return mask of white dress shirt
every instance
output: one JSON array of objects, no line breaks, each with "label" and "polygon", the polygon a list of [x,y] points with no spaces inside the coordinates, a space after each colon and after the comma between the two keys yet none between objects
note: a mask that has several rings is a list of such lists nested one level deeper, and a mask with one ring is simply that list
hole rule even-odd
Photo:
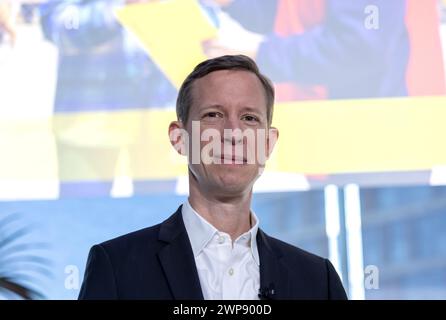
[{"label": "white dress shirt", "polygon": [[187,200],[182,207],[182,216],[191,245],[194,256],[200,282],[204,299],[209,300],[237,300],[241,299],[248,300],[259,299],[258,294],[260,285],[259,258],[256,239],[258,227],[258,220],[255,214],[251,210],[252,220],[255,224],[249,231],[241,235],[233,243],[229,234],[219,231],[196,212]]}]

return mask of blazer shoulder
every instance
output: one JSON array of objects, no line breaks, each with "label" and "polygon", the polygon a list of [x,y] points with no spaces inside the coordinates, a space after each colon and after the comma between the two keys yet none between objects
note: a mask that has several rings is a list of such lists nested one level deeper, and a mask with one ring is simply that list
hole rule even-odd
[{"label": "blazer shoulder", "polygon": [[111,298],[128,299],[144,297],[170,297],[169,288],[163,279],[163,271],[159,263],[158,254],[166,244],[161,235],[163,228],[168,230],[167,234],[176,234],[181,232],[181,225],[173,223],[178,215],[173,215],[174,218],[153,226],[131,232],[93,246],[90,250],[81,292],[79,299],[102,298]]},{"label": "blazer shoulder", "polygon": [[152,248],[159,248],[161,242],[166,241],[164,234],[175,236],[182,231],[185,230],[182,222],[181,213],[181,205],[175,213],[161,223],[135,231],[131,232],[101,243],[99,245],[108,250],[116,251],[142,248],[147,249],[147,247]]},{"label": "blazer shoulder", "polygon": [[111,253],[124,252],[128,252],[137,248],[150,246],[151,245],[155,245],[157,242],[160,227],[161,223],[153,226],[134,231],[100,243],[99,246],[103,247],[107,252]]},{"label": "blazer shoulder", "polygon": [[118,299],[130,297],[138,292],[139,287],[135,283],[134,277],[139,279],[142,272],[142,268],[150,264],[156,252],[156,240],[158,225],[129,233],[93,246],[90,250],[88,258],[82,287],[79,295],[79,299]]},{"label": "blazer shoulder", "polygon": [[297,260],[303,261],[312,265],[316,265],[325,267],[326,259],[315,254],[309,252],[298,247],[283,241],[267,235],[268,240],[271,246],[276,253],[281,257],[286,259]]},{"label": "blazer shoulder", "polygon": [[296,280],[296,287],[303,286],[307,288],[302,291],[311,292],[309,297],[319,299],[339,299],[341,300],[348,299],[338,274],[329,260],[280,240],[267,236],[268,241],[272,249],[286,266],[292,276],[293,280]]}]

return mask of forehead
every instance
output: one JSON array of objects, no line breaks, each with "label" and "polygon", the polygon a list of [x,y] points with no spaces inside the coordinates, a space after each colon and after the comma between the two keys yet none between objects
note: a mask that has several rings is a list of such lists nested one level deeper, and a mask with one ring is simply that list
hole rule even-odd
[{"label": "forehead", "polygon": [[251,72],[243,70],[219,70],[210,73],[203,77],[196,80],[193,85],[192,89],[193,101],[192,105],[199,108],[204,107],[210,104],[216,104],[229,107],[238,106],[257,108],[266,112],[266,97],[265,90],[257,76]]}]

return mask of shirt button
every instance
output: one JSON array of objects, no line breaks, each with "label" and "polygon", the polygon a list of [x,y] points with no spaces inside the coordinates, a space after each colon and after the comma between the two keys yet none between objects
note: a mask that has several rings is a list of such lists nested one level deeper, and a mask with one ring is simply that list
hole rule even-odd
[{"label": "shirt button", "polygon": [[232,268],[231,267],[228,271],[228,272],[231,277],[234,273],[234,269]]},{"label": "shirt button", "polygon": [[218,238],[218,242],[219,244],[223,244],[225,241],[225,240],[224,236],[219,236]]}]

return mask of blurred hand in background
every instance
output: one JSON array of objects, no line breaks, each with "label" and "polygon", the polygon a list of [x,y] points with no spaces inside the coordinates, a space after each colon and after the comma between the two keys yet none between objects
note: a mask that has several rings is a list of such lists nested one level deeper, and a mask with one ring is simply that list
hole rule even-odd
[{"label": "blurred hand in background", "polygon": [[[2,1],[4,2],[0,2],[0,35],[4,32],[5,34],[9,36],[9,40],[12,46],[14,46],[16,39],[16,30],[15,26],[13,22],[12,11],[13,13],[12,7],[12,3],[8,1]],[[1,42],[1,37],[0,40]]]}]

